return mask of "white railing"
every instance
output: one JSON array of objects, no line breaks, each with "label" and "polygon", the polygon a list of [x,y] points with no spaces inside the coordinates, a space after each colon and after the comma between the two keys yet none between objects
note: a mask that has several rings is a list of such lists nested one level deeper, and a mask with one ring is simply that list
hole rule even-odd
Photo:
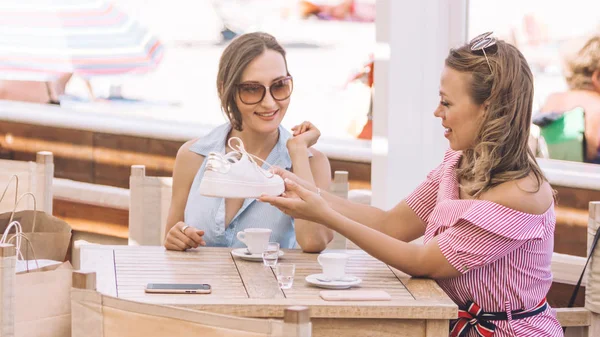
[{"label": "white railing", "polygon": [[[116,115],[107,111],[80,111],[72,108],[0,100],[0,121],[6,121],[96,132],[178,141],[185,141],[206,135],[215,126],[188,122],[158,120],[149,118],[129,115]],[[367,163],[371,163],[371,142],[367,140],[351,139],[339,139],[322,137],[316,147],[330,158],[335,159]]]}]

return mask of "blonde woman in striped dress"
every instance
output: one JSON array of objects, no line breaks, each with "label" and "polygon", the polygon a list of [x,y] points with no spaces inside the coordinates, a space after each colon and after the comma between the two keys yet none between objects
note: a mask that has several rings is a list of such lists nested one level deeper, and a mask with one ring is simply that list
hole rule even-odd
[{"label": "blonde woman in striped dress", "polygon": [[[321,191],[288,172],[278,171],[286,180],[287,190],[284,196],[260,198],[294,217],[318,222],[342,234],[374,257],[413,276],[434,278],[460,308],[459,319],[452,324],[450,336],[539,337],[564,335],[553,311],[544,299],[552,283],[551,262],[555,224],[554,194],[527,145],[531,119],[533,96],[533,76],[523,55],[513,46],[486,33],[461,47],[450,51],[441,76],[439,105],[434,114],[445,128],[444,135],[449,140],[449,147],[441,163],[414,192],[389,211],[352,203]],[[424,245],[408,243],[424,235]]]}]

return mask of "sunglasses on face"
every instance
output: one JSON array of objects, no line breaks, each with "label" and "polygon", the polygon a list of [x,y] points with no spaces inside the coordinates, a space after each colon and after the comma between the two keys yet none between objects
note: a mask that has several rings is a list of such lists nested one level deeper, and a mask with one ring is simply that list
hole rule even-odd
[{"label": "sunglasses on face", "polygon": [[470,41],[470,48],[472,52],[477,52],[481,51],[486,59],[489,69],[490,67],[490,72],[493,72],[488,58],[485,49],[496,45],[496,37],[492,36],[493,32],[487,32],[477,36]]},{"label": "sunglasses on face", "polygon": [[239,98],[243,104],[251,105],[260,103],[264,98],[268,90],[275,101],[282,101],[287,99],[291,96],[293,89],[293,80],[291,76],[288,76],[277,80],[267,87],[259,83],[243,83],[237,84],[237,90]]}]

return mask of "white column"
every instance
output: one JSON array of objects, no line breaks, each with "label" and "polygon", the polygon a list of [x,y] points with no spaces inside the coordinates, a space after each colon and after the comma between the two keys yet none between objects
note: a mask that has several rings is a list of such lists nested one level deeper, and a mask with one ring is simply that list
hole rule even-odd
[{"label": "white column", "polygon": [[443,133],[440,120],[434,117],[433,113],[439,101],[439,78],[449,49],[464,43],[467,33],[467,0],[415,0],[411,1],[377,0],[376,39],[378,48],[376,52],[375,74],[374,129],[372,148],[373,152],[371,181],[373,193],[372,204],[383,209],[391,208],[409,194],[426,176],[428,172],[439,164],[448,145]]}]

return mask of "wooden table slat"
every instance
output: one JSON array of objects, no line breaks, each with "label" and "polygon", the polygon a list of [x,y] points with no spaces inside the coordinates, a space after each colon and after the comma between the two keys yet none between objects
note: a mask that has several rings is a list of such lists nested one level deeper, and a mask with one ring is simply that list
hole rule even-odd
[{"label": "wooden table slat", "polygon": [[285,298],[284,294],[279,287],[275,276],[271,268],[261,263],[249,262],[238,258],[234,258],[234,262],[236,266],[240,276],[244,283],[244,286],[250,298]]}]

